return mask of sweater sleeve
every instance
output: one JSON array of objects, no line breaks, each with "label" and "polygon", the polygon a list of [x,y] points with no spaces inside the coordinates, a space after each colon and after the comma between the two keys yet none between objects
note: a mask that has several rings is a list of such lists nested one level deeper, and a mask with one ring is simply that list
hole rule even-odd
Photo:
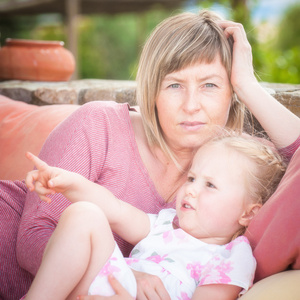
[{"label": "sweater sleeve", "polygon": [[300,135],[295,141],[295,142],[288,146],[279,150],[280,154],[289,162],[296,151],[299,148],[300,144]]},{"label": "sweater sleeve", "polygon": [[[51,166],[55,166],[78,173],[92,181],[96,182],[101,175],[101,169],[107,153],[107,147],[109,140],[109,123],[107,110],[113,109],[113,103],[105,102],[94,102],[84,105],[63,122],[50,134],[43,147],[39,156]],[[60,216],[63,210],[71,203],[60,194],[55,194],[50,205],[41,201],[35,192],[28,192],[19,230],[17,244],[17,254],[18,260],[21,266],[33,274],[35,274],[40,264],[43,253],[48,240],[53,232]]]}]

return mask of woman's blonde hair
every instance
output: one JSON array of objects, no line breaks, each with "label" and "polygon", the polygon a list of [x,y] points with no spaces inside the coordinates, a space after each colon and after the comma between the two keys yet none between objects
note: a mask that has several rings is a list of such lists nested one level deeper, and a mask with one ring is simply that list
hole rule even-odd
[{"label": "woman's blonde hair", "polygon": [[[149,38],[145,45],[141,55],[137,76],[137,100],[143,119],[146,134],[150,144],[159,145],[164,152],[170,156],[173,157],[171,152],[163,137],[158,118],[156,108],[156,101],[162,82],[166,75],[182,69],[195,63],[203,62],[210,63],[219,55],[222,63],[228,74],[228,78],[230,78],[232,61],[232,39],[227,39],[222,29],[217,23],[221,18],[215,14],[209,11],[203,10],[199,14],[187,13],[183,13],[169,18],[158,25]],[[233,94],[233,98],[226,127],[235,130],[242,131],[244,120],[244,106]]]}]

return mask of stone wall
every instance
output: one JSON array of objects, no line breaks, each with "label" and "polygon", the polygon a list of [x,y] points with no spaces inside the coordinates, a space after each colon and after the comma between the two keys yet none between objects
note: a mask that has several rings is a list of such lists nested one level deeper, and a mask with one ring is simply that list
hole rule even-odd
[{"label": "stone wall", "polygon": [[90,101],[99,100],[111,100],[122,103],[123,102],[127,102],[131,105],[136,105],[135,99],[136,81],[108,80],[102,80],[86,79],[84,80],[77,80],[66,82],[41,82],[19,81],[16,80],[0,82],[0,94],[1,94],[10,98],[32,104],[40,105],[57,104],[83,104]]},{"label": "stone wall", "polygon": [[[17,81],[6,81],[0,82],[0,94],[1,94],[13,99],[33,104],[41,105],[54,104],[83,104],[90,101],[99,100],[112,100],[118,102],[127,102],[131,105],[136,105],[135,97],[136,81],[108,80],[84,79],[66,82],[39,82]],[[280,102],[300,117],[300,85],[279,84],[271,83],[261,83],[264,88]]]}]

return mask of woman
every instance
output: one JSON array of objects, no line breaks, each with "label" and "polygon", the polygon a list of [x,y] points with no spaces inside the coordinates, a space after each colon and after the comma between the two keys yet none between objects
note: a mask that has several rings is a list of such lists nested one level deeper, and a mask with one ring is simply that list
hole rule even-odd
[{"label": "woman", "polygon": [[[244,104],[253,113],[278,148],[286,148],[299,138],[300,121],[261,88],[253,73],[251,50],[242,25],[227,21],[222,21],[212,13],[204,11],[199,14],[182,14],[168,19],[158,26],[146,44],[141,57],[137,78],[137,99],[141,113],[128,109],[127,105],[98,102],[89,103],[78,110],[57,128],[48,138],[39,156],[50,165],[59,167],[79,173],[90,180],[107,187],[117,197],[149,213],[156,213],[163,208],[173,207],[174,194],[184,181],[195,150],[208,138],[215,135],[219,127],[227,127],[241,131],[243,126]],[[26,200],[19,229],[16,252],[20,266],[34,275],[39,267],[46,244],[56,226],[60,215],[70,203],[60,195],[53,196],[51,205],[42,204],[38,197],[21,186],[21,191],[13,184],[9,189],[9,196],[18,199],[26,194]],[[169,299],[161,282],[155,278],[144,284],[139,284],[138,299]],[[125,256],[129,253],[131,247],[117,237],[116,238]],[[234,97],[235,92],[239,100]]]}]

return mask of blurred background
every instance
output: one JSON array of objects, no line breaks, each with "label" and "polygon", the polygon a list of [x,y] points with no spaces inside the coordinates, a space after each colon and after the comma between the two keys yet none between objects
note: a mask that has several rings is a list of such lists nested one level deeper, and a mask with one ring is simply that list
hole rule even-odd
[{"label": "blurred background", "polygon": [[[90,0],[0,0],[0,45],[4,46],[6,38],[13,38],[47,40],[59,40],[65,42],[65,47],[70,49],[74,54],[76,58],[77,69],[76,78],[81,79],[91,78],[98,79],[111,79],[134,80],[139,57],[143,44],[150,33],[157,24],[167,17],[183,11],[196,12],[201,9],[206,8],[216,11],[224,17],[243,23],[252,46],[255,70],[259,81],[300,84],[300,0],[184,0],[170,1]],[[54,2],[60,3],[58,7],[54,8]]]}]

